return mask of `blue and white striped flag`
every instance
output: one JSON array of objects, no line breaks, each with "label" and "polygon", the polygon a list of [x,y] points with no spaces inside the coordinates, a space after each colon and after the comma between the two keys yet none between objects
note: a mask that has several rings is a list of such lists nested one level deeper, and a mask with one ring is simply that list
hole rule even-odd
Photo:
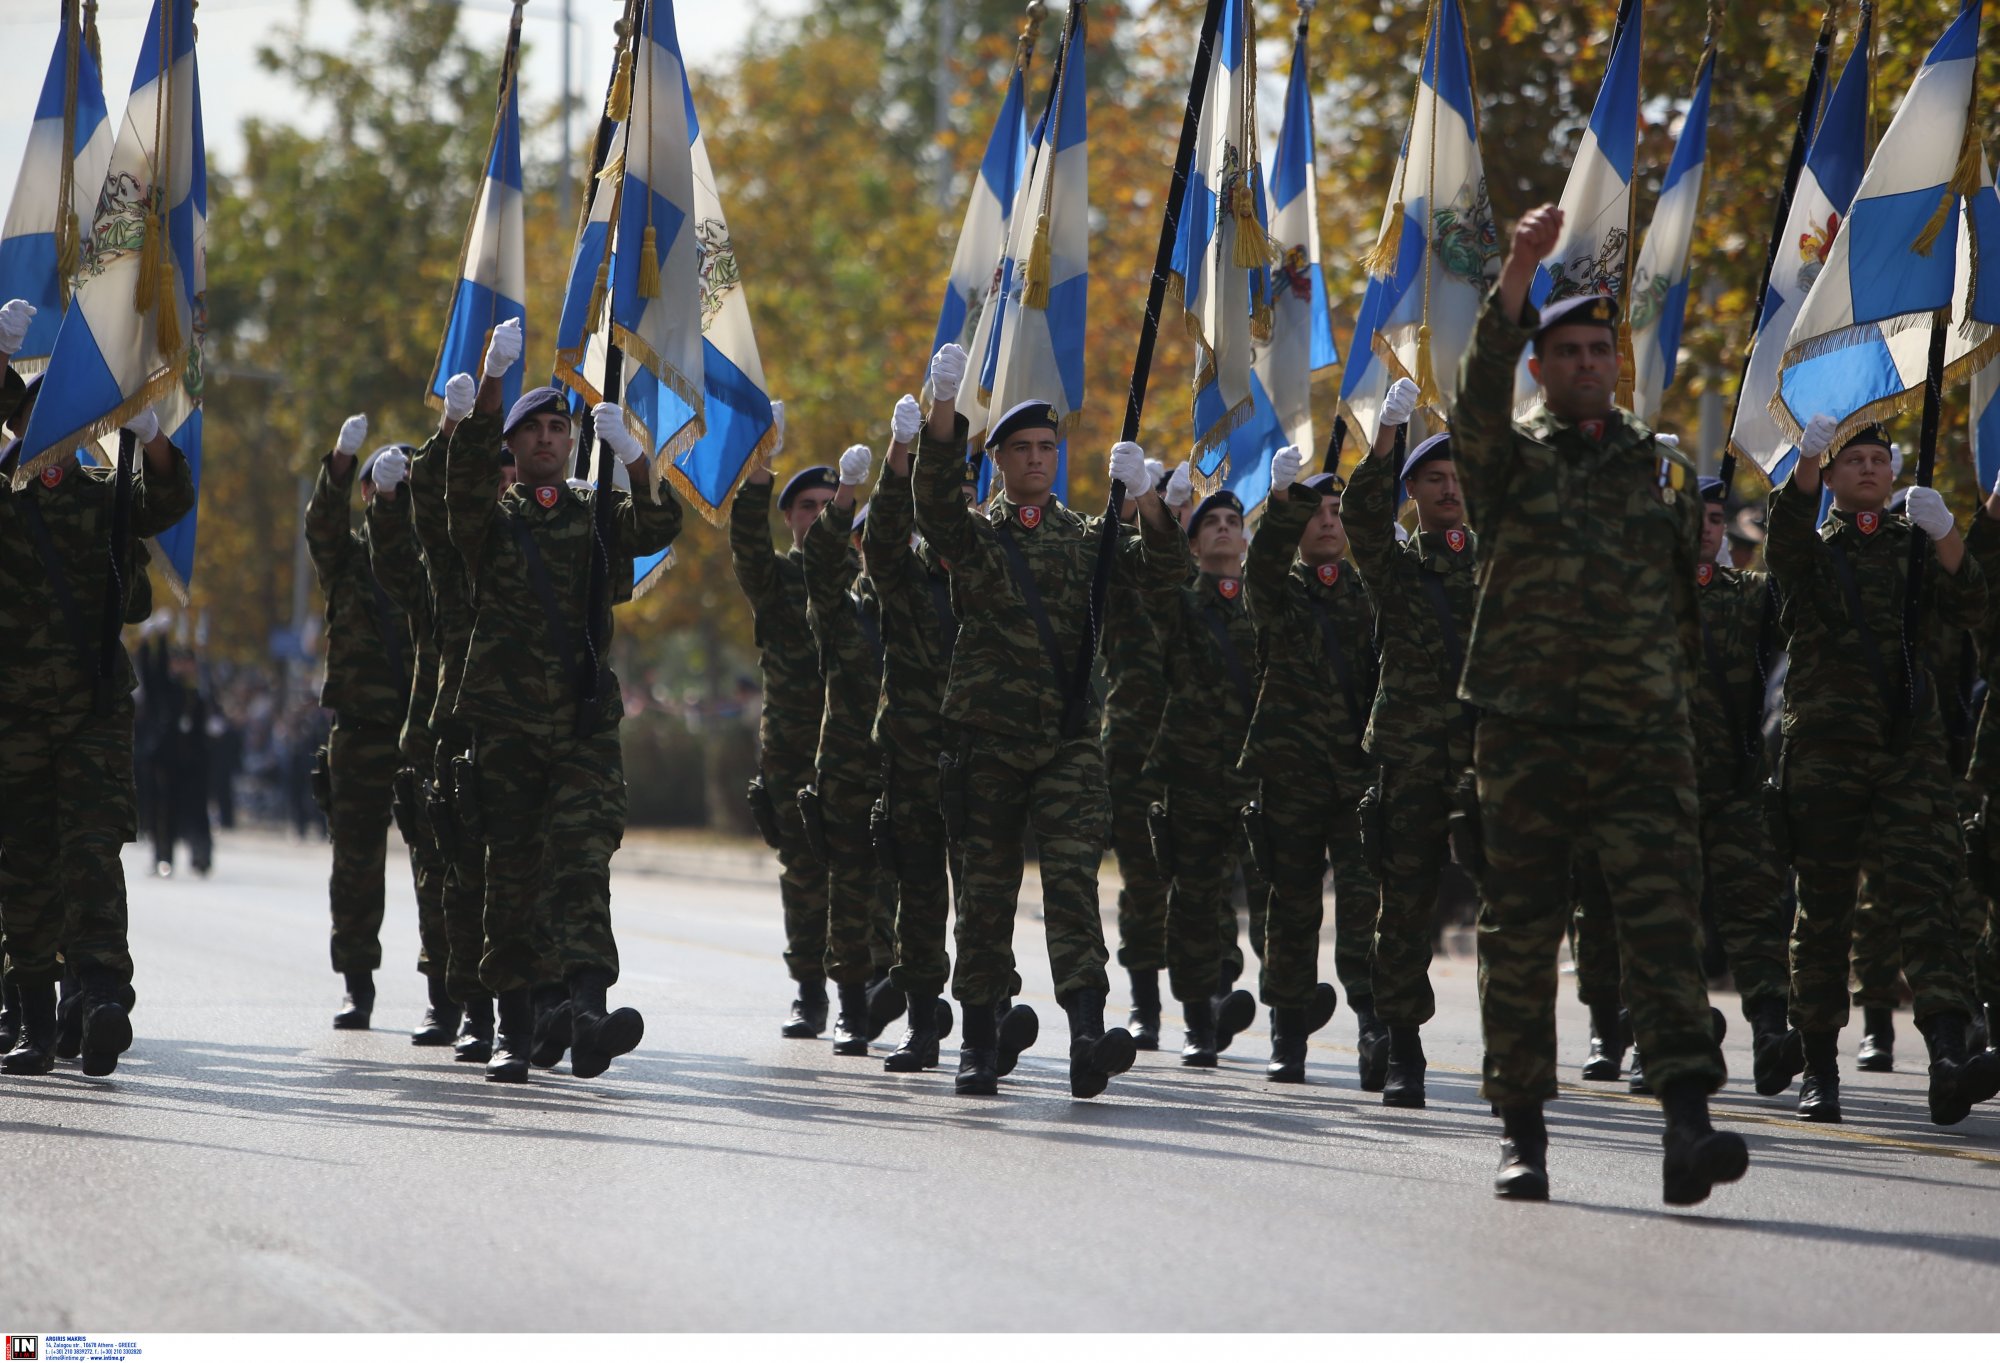
[{"label": "blue and white striped flag", "polygon": [[[69,297],[64,258],[72,274],[79,261],[83,236],[90,230],[112,151],[113,130],[108,118],[100,73],[71,3],[66,5],[64,29],[60,31],[41,92],[11,204],[0,228],[0,300],[23,298],[39,310],[10,366],[25,374],[41,369],[50,355]],[[65,146],[65,124],[71,131]]]},{"label": "blue and white striped flag", "polygon": [[1026,168],[1029,142],[1024,93],[1026,65],[1032,50],[1032,39],[1024,35],[1002,104],[969,194],[967,208],[946,283],[931,353],[953,341],[970,350],[980,318],[998,285],[997,265],[1005,254],[1010,223]]},{"label": "blue and white striped flag", "polygon": [[1873,17],[1865,9],[1854,47],[1819,120],[1802,167],[1764,299],[1730,438],[1730,449],[1740,458],[1753,460],[1775,484],[1787,478],[1798,454],[1794,439],[1780,430],[1768,407],[1776,392],[1788,335],[1827,259],[1833,241],[1848,213],[1866,164]]},{"label": "blue and white striped flag", "polygon": [[1378,431],[1381,405],[1394,379],[1407,377],[1418,383],[1432,409],[1444,413],[1455,394],[1459,365],[1500,258],[1498,233],[1487,191],[1461,0],[1441,0],[1424,40],[1424,56],[1411,119],[1388,196],[1379,241],[1369,257],[1370,274],[1342,382],[1341,405],[1350,413],[1364,449],[1372,445]]},{"label": "blue and white striped flag", "polygon": [[2000,259],[2000,207],[1984,169],[1977,124],[1970,120],[1980,43],[1982,0],[1969,0],[1926,59],[1874,155],[1816,282],[1792,327],[1772,412],[1781,430],[1796,437],[1815,414],[1828,414],[1840,423],[1835,445],[1864,426],[1921,405],[1934,315],[1947,323],[1945,381],[1966,379],[2000,348],[2000,270],[1974,271],[1977,261]]},{"label": "blue and white striped flag", "polygon": [[1970,385],[1970,431],[1980,489],[1990,491],[2000,479],[2000,358],[1995,358],[1975,374]]},{"label": "blue and white striped flag", "polygon": [[[473,209],[461,254],[456,290],[431,384],[431,401],[441,407],[446,380],[458,373],[478,373],[491,330],[510,318],[525,322],[526,274],[517,69],[518,27],[510,33],[501,101],[487,157],[484,178]],[[510,407],[521,391],[525,366],[515,366],[503,379],[504,403]]]},{"label": "blue and white striped flag", "polygon": [[1633,413],[1645,422],[1652,423],[1675,373],[1689,290],[1692,242],[1705,182],[1710,94],[1715,65],[1715,49],[1711,43],[1703,58],[1696,84],[1634,274],[1627,315],[1632,339],[1634,380]]},{"label": "blue and white striped flag", "polygon": [[[1045,107],[1028,137],[1022,175],[1016,183],[1014,202],[1007,216],[1009,222],[985,306],[972,321],[972,339],[967,348],[976,381],[961,388],[960,409],[967,416],[971,449],[982,449],[993,388],[998,369],[1000,342],[1010,308],[1015,307],[1037,217],[1029,199],[1047,134],[1052,107]],[[1061,73],[1062,59],[1060,47],[1052,67],[1052,95]],[[986,496],[989,467],[982,469],[981,499]]]}]

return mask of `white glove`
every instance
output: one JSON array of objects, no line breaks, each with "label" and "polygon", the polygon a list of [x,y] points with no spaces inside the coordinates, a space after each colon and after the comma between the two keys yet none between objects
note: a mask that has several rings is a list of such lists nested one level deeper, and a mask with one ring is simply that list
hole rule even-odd
[{"label": "white glove", "polygon": [[967,366],[967,352],[954,342],[946,344],[938,350],[931,363],[929,376],[931,391],[938,400],[950,402],[955,400],[960,390]]},{"label": "white glove", "polygon": [[770,406],[774,423],[775,441],[770,457],[773,462],[784,449],[786,428],[784,403],[780,401],[771,401]]},{"label": "white glove", "polygon": [[525,345],[520,319],[508,319],[495,328],[490,338],[483,365],[485,377],[497,378],[506,374],[521,357]]},{"label": "white glove", "polygon": [[1166,469],[1163,461],[1149,457],[1146,461],[1146,471],[1149,487],[1157,488],[1166,473]]},{"label": "white glove", "polygon": [[1904,458],[1899,445],[1892,443],[1889,447],[1890,453],[1892,479],[1900,478],[1904,467]]},{"label": "white glove", "polygon": [[1123,486],[1126,496],[1135,499],[1144,495],[1153,486],[1147,480],[1145,452],[1138,444],[1121,440],[1112,447],[1109,464],[1111,480]]},{"label": "white glove", "polygon": [[592,417],[597,439],[611,449],[621,462],[628,464],[643,458],[643,451],[638,440],[625,425],[624,414],[619,404],[604,402],[592,408]]},{"label": "white glove", "polygon": [[1399,427],[1407,424],[1418,406],[1419,386],[1407,378],[1400,378],[1392,384],[1384,400],[1380,417],[1380,424],[1385,427]]},{"label": "white glove", "polygon": [[906,445],[915,440],[922,426],[923,419],[920,405],[914,396],[907,394],[898,399],[893,412],[891,427],[893,439],[896,443]]},{"label": "white glove", "polygon": [[449,378],[445,383],[443,397],[445,419],[455,422],[462,421],[471,414],[475,404],[477,387],[470,374],[460,373]]},{"label": "white glove", "polygon": [[1272,458],[1270,469],[1270,484],[1273,492],[1284,491],[1296,482],[1304,464],[1304,455],[1297,445],[1289,445],[1280,449]]},{"label": "white glove", "polygon": [[1800,442],[1801,459],[1816,460],[1823,458],[1831,447],[1838,428],[1837,422],[1827,414],[1817,414],[1809,421],[1802,434]]},{"label": "white glove", "polygon": [[159,433],[160,429],[159,421],[154,407],[149,404],[126,423],[124,429],[132,433],[139,445],[149,444]]},{"label": "white glove", "polygon": [[344,419],[335,447],[336,453],[350,457],[358,453],[366,439],[369,423],[366,414],[357,414]]},{"label": "white glove", "polygon": [[1955,527],[1955,519],[1938,491],[1929,487],[1918,486],[1910,488],[1903,511],[1913,523],[1933,540],[1940,540],[1951,534]]},{"label": "white glove", "polygon": [[1184,462],[1177,466],[1169,480],[1164,493],[1164,499],[1168,507],[1177,512],[1183,508],[1192,500],[1193,489],[1190,463]]},{"label": "white glove", "polygon": [[23,299],[14,299],[0,306],[0,354],[11,355],[17,352],[24,341],[26,333],[38,310]]},{"label": "white glove", "polygon": [[850,487],[859,486],[867,480],[872,460],[871,452],[867,446],[857,444],[845,450],[838,460],[838,480],[841,485]]},{"label": "white glove", "polygon": [[1680,439],[1677,434],[1665,433],[1655,433],[1655,439],[1657,443],[1678,450],[1680,446]]},{"label": "white glove", "polygon": [[378,492],[393,490],[406,480],[409,464],[408,456],[401,451],[392,449],[376,458],[371,469],[371,480]]}]

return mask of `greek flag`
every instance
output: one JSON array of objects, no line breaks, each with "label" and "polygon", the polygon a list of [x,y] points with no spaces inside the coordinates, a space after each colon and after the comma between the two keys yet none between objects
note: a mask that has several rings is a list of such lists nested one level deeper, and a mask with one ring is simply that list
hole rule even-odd
[{"label": "greek flag", "polygon": [[1790,332],[1772,414],[1781,430],[1795,437],[1815,414],[1831,415],[1841,423],[1836,445],[1855,430],[1921,404],[1934,316],[1947,327],[1945,381],[1965,379],[2000,348],[1993,325],[2000,320],[2000,271],[1975,272],[1976,261],[2000,259],[2000,200],[1996,200],[1970,111],[1974,94],[1982,12],[1982,0],[1970,0],[1929,54],[1867,168],[1849,214]]},{"label": "greek flag", "polygon": [[[510,36],[500,109],[495,123],[484,175],[462,249],[456,290],[430,388],[433,403],[441,406],[445,382],[456,373],[477,373],[492,329],[510,318],[525,321],[526,274],[518,94],[515,68],[518,28]],[[525,366],[516,366],[504,379],[504,403],[509,406],[519,397]]]},{"label": "greek flag", "polygon": [[1996,358],[1975,374],[1970,387],[1970,421],[1971,437],[1980,489],[1990,491],[2000,479],[2000,358]]},{"label": "greek flag", "polygon": [[1807,296],[1823,268],[1834,239],[1849,209],[1865,168],[1872,37],[1871,16],[1864,10],[1863,23],[1838,81],[1820,117],[1801,170],[1762,307],[1730,438],[1731,449],[1741,458],[1753,460],[1775,484],[1788,477],[1798,452],[1793,439],[1780,430],[1768,407],[1777,387],[1787,339]]},{"label": "greek flag", "polygon": [[1026,168],[1029,140],[1025,104],[1025,68],[1030,49],[1025,37],[969,196],[967,208],[946,283],[932,352],[953,341],[970,350],[979,321],[999,283],[995,265],[1005,254],[1011,220]]},{"label": "greek flag", "polygon": [[[21,298],[39,310],[10,366],[27,374],[45,366],[69,300],[68,283],[79,261],[83,234],[90,229],[112,150],[113,131],[108,118],[99,69],[80,28],[72,32],[73,6],[65,6],[65,17],[41,91],[11,204],[0,228],[0,301]],[[71,130],[65,146],[65,123]]]},{"label": "greek flag", "polygon": [[1701,69],[1636,268],[1627,313],[1632,340],[1634,375],[1633,413],[1649,424],[1658,412],[1663,393],[1674,379],[1689,290],[1692,239],[1705,183],[1709,104],[1716,55],[1712,44],[1702,58]]},{"label": "greek flag", "polygon": [[[1007,216],[1007,230],[984,306],[972,320],[972,340],[968,348],[969,359],[975,366],[976,382],[969,382],[960,389],[959,408],[967,416],[971,449],[983,448],[988,409],[998,368],[1000,341],[1008,314],[1020,290],[1021,276],[1031,244],[1036,215],[1030,204],[1031,189],[1046,138],[1051,109],[1045,107],[1028,138],[1022,176],[1016,183],[1014,200]],[[1060,47],[1052,71],[1052,92],[1061,75],[1062,59]],[[991,469],[983,466],[980,493],[983,502]]]},{"label": "greek flag", "polygon": [[1479,142],[1469,54],[1460,0],[1441,0],[1424,41],[1424,55],[1410,122],[1390,190],[1377,246],[1368,258],[1370,273],[1342,383],[1340,402],[1349,413],[1364,448],[1371,446],[1378,432],[1381,403],[1394,379],[1406,377],[1418,383],[1432,409],[1446,412],[1455,393],[1459,367],[1500,255]]}]

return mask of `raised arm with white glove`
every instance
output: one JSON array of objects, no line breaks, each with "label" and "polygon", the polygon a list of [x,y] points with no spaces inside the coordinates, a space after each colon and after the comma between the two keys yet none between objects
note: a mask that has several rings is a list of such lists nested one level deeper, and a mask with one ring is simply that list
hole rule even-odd
[{"label": "raised arm with white glove", "polygon": [[872,462],[872,455],[868,446],[857,444],[846,449],[838,460],[838,482],[845,487],[854,487],[863,484],[867,479]]},{"label": "raised arm with white glove", "polygon": [[1194,496],[1190,463],[1184,462],[1177,466],[1168,481],[1163,498],[1167,506],[1177,513],[1187,506]]},{"label": "raised arm with white glove", "polygon": [[335,446],[335,453],[351,458],[356,455],[365,442],[369,426],[369,420],[365,414],[357,414],[344,419]]},{"label": "raised arm with white glove", "polygon": [[18,352],[25,340],[26,333],[39,310],[23,299],[16,298],[0,306],[0,359],[4,359]]},{"label": "raised arm with white glove", "polygon": [[1910,489],[1904,507],[1905,513],[1914,524],[1933,540],[1942,540],[1956,531],[1955,519],[1940,493],[1934,488],[1917,486]]},{"label": "raised arm with white glove", "polygon": [[968,360],[966,351],[954,341],[941,347],[933,357],[929,374],[931,393],[937,400],[954,403],[960,391]]},{"label": "raised arm with white glove", "polygon": [[892,415],[891,428],[892,440],[897,444],[907,446],[917,438],[923,422],[921,407],[916,397],[907,394],[898,399]]},{"label": "raised arm with white glove", "polygon": [[602,402],[592,408],[592,420],[597,439],[609,448],[622,464],[630,465],[643,459],[644,453],[639,441],[626,426],[622,409],[617,403]]},{"label": "raised arm with white glove", "polygon": [[1122,487],[1126,497],[1136,500],[1150,491],[1152,484],[1148,479],[1144,449],[1134,442],[1121,441],[1113,445],[1110,453],[1109,470],[1111,479]]},{"label": "raised arm with white glove", "polygon": [[1270,467],[1271,488],[1274,494],[1285,491],[1296,482],[1304,464],[1304,455],[1297,445],[1287,445],[1273,455]]},{"label": "raised arm with white glove", "polygon": [[451,376],[446,382],[443,394],[443,419],[448,422],[461,422],[470,415],[476,402],[477,386],[471,374],[462,373]]},{"label": "raised arm with white glove", "polygon": [[370,479],[378,494],[391,493],[406,480],[409,466],[408,456],[401,450],[392,448],[377,456],[370,467]]},{"label": "raised arm with white glove", "polygon": [[519,319],[509,319],[493,329],[483,362],[484,376],[490,379],[497,379],[509,372],[522,355],[524,346],[524,333]]},{"label": "raised arm with white glove", "polygon": [[1408,424],[1419,403],[1419,386],[1408,378],[1399,378],[1390,387],[1383,403],[1379,424],[1385,427],[1399,427]]}]

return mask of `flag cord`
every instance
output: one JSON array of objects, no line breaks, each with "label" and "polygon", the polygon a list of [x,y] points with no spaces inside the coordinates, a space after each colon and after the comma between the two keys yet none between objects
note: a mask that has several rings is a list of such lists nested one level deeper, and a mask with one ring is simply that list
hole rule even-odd
[{"label": "flag cord", "polygon": [[[1435,373],[1430,322],[1432,278],[1437,246],[1433,238],[1437,216],[1435,204],[1437,161],[1438,89],[1439,71],[1433,70],[1430,90],[1430,106],[1424,234],[1425,245],[1422,308],[1417,336],[1416,368],[1420,403],[1433,407],[1441,397]],[[1425,49],[1428,54],[1433,35],[1427,35]],[[1458,3],[1458,0],[1442,0],[1446,3]]]},{"label": "flag cord", "polygon": [[63,113],[63,135],[56,224],[58,298],[62,309],[67,310],[72,297],[72,281],[80,262],[79,222],[74,208],[74,176],[76,105],[80,63],[79,46],[81,39],[76,0],[64,0],[63,16],[66,69]]},{"label": "flag cord", "polygon": [[1055,86],[1051,93],[1052,106],[1049,112],[1049,131],[1042,153],[1050,157],[1049,172],[1043,179],[1042,192],[1037,208],[1037,218],[1026,267],[1022,306],[1042,311],[1048,307],[1052,268],[1050,215],[1056,174],[1055,161],[1061,145],[1061,130],[1066,91],[1072,65],[1067,48],[1079,30],[1072,24],[1066,31],[1062,56],[1055,74]]},{"label": "flag cord", "polygon": [[[1398,158],[1394,194],[1381,234],[1373,248],[1362,256],[1360,263],[1364,270],[1371,275],[1386,277],[1393,273],[1397,262],[1401,237],[1401,224],[1404,212],[1404,191],[1408,157],[1402,153]],[[1422,84],[1420,59],[1419,89],[1413,96],[1403,138],[1398,144],[1399,152],[1405,152],[1414,126]],[[1431,0],[1427,9],[1422,51],[1428,53],[1434,29],[1439,0]]]}]

